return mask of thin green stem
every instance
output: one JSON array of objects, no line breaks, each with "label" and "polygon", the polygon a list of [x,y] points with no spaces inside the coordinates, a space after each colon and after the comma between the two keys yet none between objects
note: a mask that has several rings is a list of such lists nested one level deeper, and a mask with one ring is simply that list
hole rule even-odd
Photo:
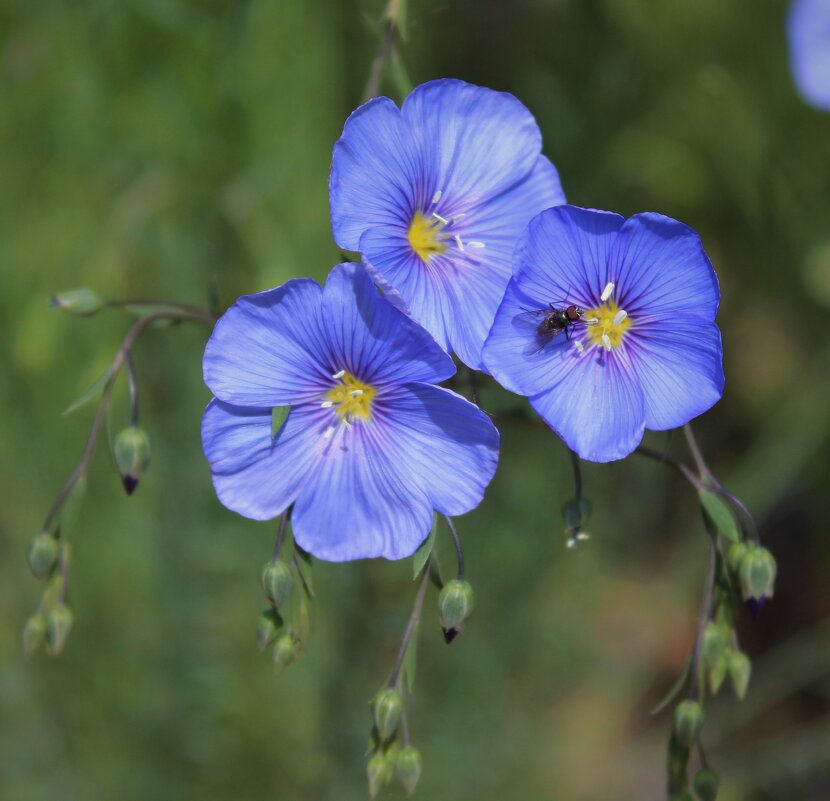
[{"label": "thin green stem", "polygon": [[700,490],[705,489],[705,485],[686,464],[670,457],[665,454],[645,446],[640,445],[634,452],[668,466],[680,473],[695,489]]},{"label": "thin green stem", "polygon": [[388,0],[383,16],[383,22],[384,28],[379,49],[372,63],[369,76],[363,92],[363,101],[365,102],[379,94],[382,77],[389,57],[395,52],[397,43],[397,20],[400,8],[400,0]]},{"label": "thin green stem", "polygon": [[411,639],[419,622],[427,586],[429,582],[432,558],[430,556],[422,571],[422,577],[416,595],[412,610],[403,635],[389,679],[388,685],[389,689],[397,687],[404,658]]},{"label": "thin green stem", "polygon": [[582,499],[582,478],[580,460],[578,455],[574,451],[569,448],[568,450],[571,458],[574,480],[574,487],[575,485],[574,495],[577,500]]},{"label": "thin green stem", "polygon": [[279,560],[286,533],[287,525],[291,510],[290,506],[280,517],[277,533],[275,540],[272,558],[271,562],[276,562]]},{"label": "thin green stem", "polygon": [[690,423],[686,423],[683,427],[684,434],[701,479],[705,482],[713,476],[707,465],[698,444]]},{"label": "thin green stem", "polygon": [[688,698],[693,701],[702,691],[698,686],[699,682],[701,650],[704,630],[711,617],[714,593],[717,559],[717,546],[714,538],[711,539],[709,548],[708,565],[703,599],[698,622],[695,641],[692,652]]},{"label": "thin green stem", "polygon": [[457,559],[457,565],[458,569],[457,576],[461,581],[464,577],[465,568],[463,552],[461,541],[453,521],[449,516],[443,515],[451,534],[455,546]]}]

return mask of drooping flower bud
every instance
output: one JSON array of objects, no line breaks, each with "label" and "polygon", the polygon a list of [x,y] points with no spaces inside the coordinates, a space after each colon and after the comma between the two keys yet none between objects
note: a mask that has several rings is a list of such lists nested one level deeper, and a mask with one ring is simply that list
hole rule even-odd
[{"label": "drooping flower bud", "polygon": [[702,656],[706,665],[713,666],[724,651],[728,643],[727,634],[724,627],[713,621],[709,621],[704,628],[701,647]]},{"label": "drooping flower bud", "polygon": [[261,580],[264,592],[269,601],[278,609],[283,607],[290,595],[293,582],[293,576],[290,566],[283,561],[280,560],[266,564],[263,570]]},{"label": "drooping flower bud", "polygon": [[740,567],[744,557],[750,548],[745,541],[738,541],[730,545],[726,554],[726,562],[730,571],[737,575],[740,571]]},{"label": "drooping flower bud", "polygon": [[80,316],[89,316],[99,311],[104,305],[104,301],[94,290],[83,288],[60,293],[50,297],[50,305],[68,313]]},{"label": "drooping flower bud", "polygon": [[765,548],[757,546],[751,546],[740,562],[739,577],[743,598],[758,608],[758,612],[765,601],[773,597],[775,580],[777,569],[775,560],[771,553]]},{"label": "drooping flower bud", "polygon": [[59,655],[63,649],[73,623],[73,614],[69,607],[63,602],[59,602],[48,613],[46,619],[46,636],[47,652],[51,655]]},{"label": "drooping flower bud", "polygon": [[421,757],[419,751],[411,746],[405,746],[400,751],[397,756],[395,767],[397,777],[403,786],[407,796],[412,795],[418,783],[421,773]]},{"label": "drooping flower bud", "polygon": [[38,534],[31,539],[27,553],[27,560],[33,574],[38,578],[44,578],[50,574],[57,560],[60,547],[58,542],[53,535],[45,531]]},{"label": "drooping flower bud", "polygon": [[121,477],[123,485],[128,495],[132,494],[136,488],[142,475],[146,471],[150,457],[150,445],[148,436],[143,430],[134,426],[122,430],[117,436],[114,445],[114,455],[117,467]]},{"label": "drooping flower bud", "polygon": [[[459,626],[468,618],[473,609],[474,598],[472,586],[467,581],[455,579],[446,583],[438,597],[440,624],[443,629],[448,643],[458,632]],[[448,637],[448,632],[453,632],[452,636]]]},{"label": "drooping flower bud", "polygon": [[367,775],[370,797],[375,798],[384,784],[388,782],[391,777],[391,768],[387,761],[382,753],[376,752],[369,760],[367,764]]},{"label": "drooping flower bud", "polygon": [[278,675],[289,665],[295,660],[297,653],[295,642],[290,634],[284,634],[277,639],[274,645],[273,652],[274,671]]},{"label": "drooping flower bud", "polygon": [[276,638],[283,623],[281,618],[274,609],[267,609],[260,615],[257,626],[257,638],[259,651],[263,651]]},{"label": "drooping flower bud", "polygon": [[751,675],[751,662],[747,655],[739,651],[735,651],[730,654],[728,668],[729,675],[732,683],[733,688],[738,699],[742,700],[746,694]]},{"label": "drooping flower bud", "polygon": [[42,613],[38,612],[29,617],[24,626],[22,634],[23,647],[25,655],[29,657],[38,651],[45,642],[47,626],[46,619]]},{"label": "drooping flower bud", "polygon": [[701,801],[714,801],[717,797],[719,785],[719,779],[716,773],[706,766],[697,772],[694,779],[694,789]]},{"label": "drooping flower bud", "polygon": [[391,740],[397,729],[403,706],[403,701],[398,691],[392,688],[385,688],[378,693],[373,702],[373,717],[380,739],[385,742]]},{"label": "drooping flower bud", "polygon": [[674,711],[673,727],[675,736],[682,746],[690,747],[696,741],[704,722],[704,716],[702,707],[698,702],[687,700],[678,704]]}]

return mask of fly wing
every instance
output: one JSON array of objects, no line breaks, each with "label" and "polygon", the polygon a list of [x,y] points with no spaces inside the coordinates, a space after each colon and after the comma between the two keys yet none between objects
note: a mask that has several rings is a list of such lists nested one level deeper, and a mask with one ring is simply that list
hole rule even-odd
[{"label": "fly wing", "polygon": [[512,325],[527,338],[527,344],[522,351],[523,356],[529,356],[541,351],[559,331],[544,326],[551,310],[526,310],[512,317]]}]

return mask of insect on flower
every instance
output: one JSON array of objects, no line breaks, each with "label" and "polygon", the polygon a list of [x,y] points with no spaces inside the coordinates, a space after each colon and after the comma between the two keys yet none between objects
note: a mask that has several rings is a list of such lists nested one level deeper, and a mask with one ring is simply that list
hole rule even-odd
[{"label": "insect on flower", "polygon": [[[249,519],[272,519],[293,504],[292,523],[295,539],[304,549],[321,559],[339,561],[380,556],[394,560],[412,554],[431,529],[434,511],[453,516],[467,512],[480,503],[498,460],[498,432],[485,414],[466,399],[436,384],[456,372],[453,361],[426,332],[379,293],[363,265],[343,263],[332,270],[323,288],[310,279],[294,279],[276,289],[240,298],[218,322],[205,350],[203,377],[215,396],[203,415],[202,438],[217,495],[224,505]],[[288,407],[287,417],[277,431],[272,430],[272,407]]]},{"label": "insect on flower", "polygon": [[[721,396],[724,382],[720,333],[714,321],[719,301],[718,279],[695,231],[679,222],[655,213],[638,214],[627,220],[616,214],[563,205],[542,212],[531,221],[516,250],[513,274],[483,350],[484,363],[495,379],[509,390],[526,396],[543,419],[581,458],[600,462],[621,459],[637,448],[645,429],[664,430],[677,427],[710,408]],[[551,298],[568,297],[569,305],[544,308]],[[528,317],[526,309],[542,309]]]}]

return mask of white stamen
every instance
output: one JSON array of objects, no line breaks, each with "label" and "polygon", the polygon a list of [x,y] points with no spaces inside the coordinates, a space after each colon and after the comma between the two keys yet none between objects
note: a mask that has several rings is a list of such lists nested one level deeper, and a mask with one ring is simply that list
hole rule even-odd
[{"label": "white stamen", "polygon": [[336,373],[336,374],[332,375],[332,378],[337,380],[341,378],[345,375],[346,371],[343,369]]},{"label": "white stamen", "polygon": [[586,541],[590,539],[590,535],[588,533],[584,532],[579,532],[575,538],[579,541]]},{"label": "white stamen", "polygon": [[361,389],[354,389],[356,390],[351,390],[349,394],[352,396],[359,396],[363,394],[363,390]]},{"label": "white stamen", "polygon": [[606,285],[601,295],[601,300],[604,304],[611,296],[614,290],[615,284],[609,281]]},{"label": "white stamen", "polygon": [[610,351],[612,347],[610,338],[607,333],[603,333],[601,338],[602,344],[606,351]]},{"label": "white stamen", "polygon": [[348,418],[344,417],[342,420],[342,423],[346,429],[350,429],[353,427],[352,426]]},{"label": "white stamen", "polygon": [[449,221],[445,218],[435,212],[432,212],[432,216],[442,224],[446,226],[447,225],[449,224]]},{"label": "white stamen", "polygon": [[579,354],[583,353],[584,349],[584,347],[581,341],[576,340],[575,342],[574,340],[574,346],[578,352]]},{"label": "white stamen", "polygon": [[614,326],[619,326],[627,317],[627,311],[620,309],[615,315],[613,322]]},{"label": "white stamen", "polygon": [[591,318],[582,318],[582,321],[586,324],[587,324],[591,325],[599,323],[598,318],[593,317]]},{"label": "white stamen", "polygon": [[335,427],[333,426],[329,426],[326,430],[323,435],[323,438],[326,440],[331,439],[335,431]]},{"label": "white stamen", "polygon": [[462,253],[465,252],[464,244],[463,243],[459,235],[454,235],[454,239],[459,249]]},{"label": "white stamen", "polygon": [[467,246],[469,247],[478,248],[485,248],[485,244],[482,242],[473,240],[467,242]]},{"label": "white stamen", "polygon": [[575,538],[572,537],[567,540],[566,545],[568,549],[575,549],[577,544],[577,542]]},{"label": "white stamen", "polygon": [[438,202],[441,198],[443,193],[442,190],[437,190],[434,194],[431,201],[432,205],[434,205],[438,203]]},{"label": "white stamen", "polygon": [[463,213],[456,215],[452,218],[452,222],[456,222],[460,220],[466,216],[466,213]]},{"label": "white stamen", "polygon": [[321,403],[321,408],[329,408],[333,407],[334,403],[333,401],[328,400]]}]

